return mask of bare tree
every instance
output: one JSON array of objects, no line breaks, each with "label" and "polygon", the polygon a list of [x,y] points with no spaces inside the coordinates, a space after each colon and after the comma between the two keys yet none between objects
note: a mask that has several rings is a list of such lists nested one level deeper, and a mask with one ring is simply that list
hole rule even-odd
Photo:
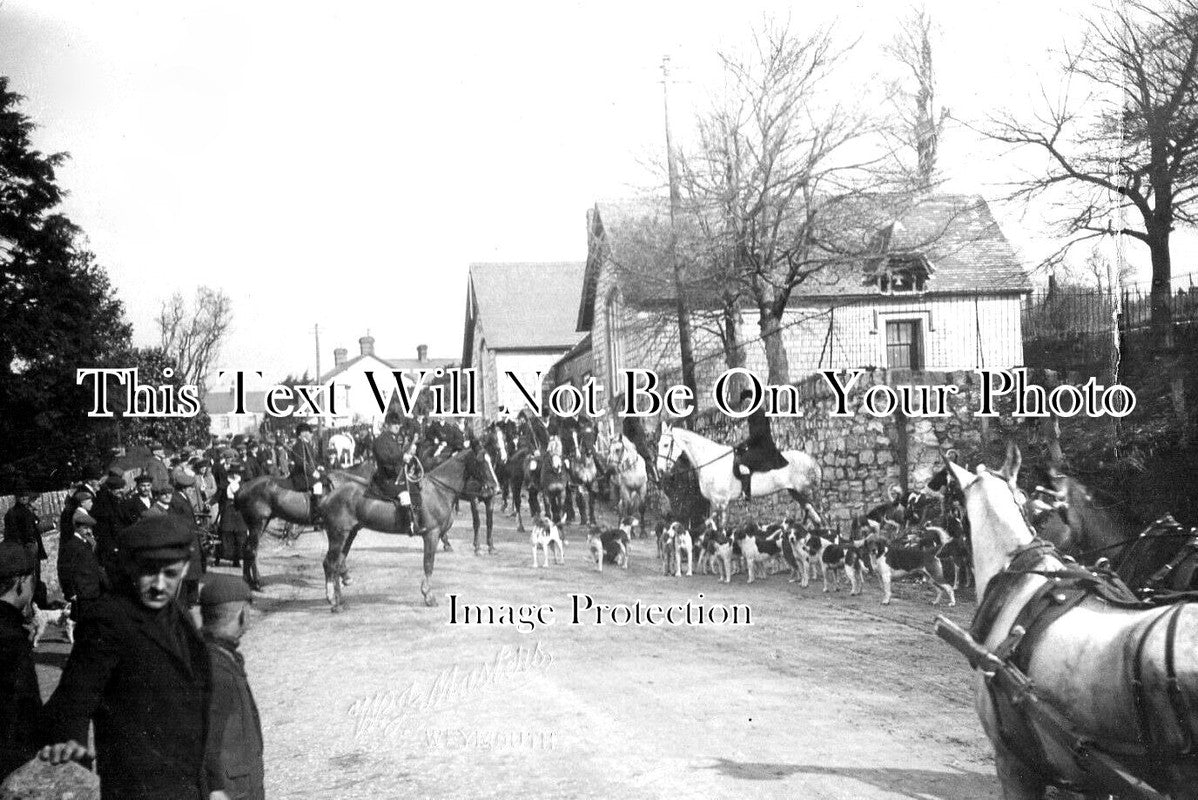
[{"label": "bare tree", "polygon": [[935,26],[932,18],[924,7],[913,8],[900,24],[900,30],[885,50],[908,74],[891,85],[892,99],[899,127],[898,137],[904,148],[914,152],[916,164],[915,174],[919,189],[929,189],[935,184],[938,146],[949,111],[939,104],[936,94],[936,77],[933,62],[933,38]]},{"label": "bare tree", "polygon": [[[1198,4],[1195,0],[1127,0],[1088,20],[1085,39],[1076,52],[1064,52],[1063,96],[1027,122],[1010,115],[995,120],[989,135],[1000,142],[1037,149],[1045,155],[1046,169],[1019,182],[1012,196],[1031,198],[1059,189],[1058,202],[1066,214],[1060,221],[1070,236],[1068,245],[1118,231],[1147,246],[1152,263],[1152,326],[1160,342],[1169,339],[1171,262],[1170,237],[1177,223],[1193,225],[1198,217]],[[1126,212],[1140,224],[1118,228],[1112,217]],[[1070,96],[1076,85],[1082,86],[1081,98]]]},{"label": "bare tree", "polygon": [[186,384],[197,385],[202,395],[205,391],[208,375],[218,356],[232,321],[232,306],[230,298],[223,292],[205,286],[197,289],[193,303],[190,307],[178,291],[162,304],[160,313],[156,320],[159,328],[161,348],[176,360],[178,373]]}]

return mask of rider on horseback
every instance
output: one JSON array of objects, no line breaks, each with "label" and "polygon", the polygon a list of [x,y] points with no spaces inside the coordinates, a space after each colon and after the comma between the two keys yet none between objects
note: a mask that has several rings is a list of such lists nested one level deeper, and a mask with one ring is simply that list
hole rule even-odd
[{"label": "rider on horseback", "polygon": [[310,518],[314,525],[319,525],[320,514],[318,505],[319,495],[323,487],[321,482],[324,475],[324,468],[314,445],[312,427],[306,423],[301,423],[296,427],[297,439],[291,451],[291,483],[294,490],[309,494]]},{"label": "rider on horseback", "polygon": [[[772,437],[770,422],[761,403],[747,418],[749,433],[749,437],[735,448],[734,470],[737,477],[741,482],[746,501],[751,498],[751,480],[753,472],[766,472],[787,467],[788,463],[777,448]],[[753,391],[744,388],[739,400],[747,406],[753,397]]]},{"label": "rider on horseback", "polygon": [[414,444],[407,445],[401,433],[404,422],[398,413],[392,412],[385,418],[384,431],[374,440],[373,453],[377,465],[371,484],[377,494],[395,504],[400,527],[409,529],[412,535],[422,535],[424,531],[422,508],[418,479],[413,476],[410,469],[414,453]]}]

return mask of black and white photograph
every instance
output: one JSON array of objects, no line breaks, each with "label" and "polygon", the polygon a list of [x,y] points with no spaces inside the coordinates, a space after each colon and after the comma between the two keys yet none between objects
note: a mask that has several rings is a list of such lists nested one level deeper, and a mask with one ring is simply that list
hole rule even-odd
[{"label": "black and white photograph", "polygon": [[304,800],[406,798],[961,800],[1198,800],[1198,0],[857,0],[848,3],[547,0],[451,4],[2,0],[0,33],[0,800]]}]

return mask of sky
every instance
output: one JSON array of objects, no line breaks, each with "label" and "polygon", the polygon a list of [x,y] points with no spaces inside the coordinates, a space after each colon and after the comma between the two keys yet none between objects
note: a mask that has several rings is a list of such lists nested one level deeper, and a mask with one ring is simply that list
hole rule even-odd
[{"label": "sky", "polygon": [[[40,150],[71,154],[58,179],[70,193],[63,210],[82,228],[124,302],[139,345],[155,344],[154,316],[171,292],[191,295],[200,284],[222,289],[233,299],[234,323],[219,367],[263,372],[266,382],[315,368],[314,326],[320,325],[321,368],[329,369],[335,346],[357,353],[357,339],[369,332],[384,358],[413,358],[420,343],[435,357],[460,357],[468,266],[471,262],[585,260],[585,212],[597,200],[630,196],[659,182],[652,165],[664,155],[661,60],[671,57],[671,122],[684,145],[688,122],[709,95],[717,50],[738,48],[766,13],[788,19],[797,32],[832,22],[843,41],[856,41],[843,77],[846,95],[881,82],[893,67],[881,53],[905,7],[888,0],[850,3],[576,2],[389,4],[374,2],[163,2],[6,0],[0,6],[0,71],[27,100],[23,109],[39,126],[33,138]],[[926,3],[940,30],[936,53],[941,101],[961,120],[977,122],[1004,109],[1027,109],[1053,77],[1051,50],[1077,38],[1080,17],[1096,7],[1080,0],[979,0]],[[1004,182],[1033,163],[995,150],[961,124],[952,124],[940,147],[947,188],[997,198]],[[998,207],[1004,231],[1031,263],[1050,246],[1038,210]]]}]

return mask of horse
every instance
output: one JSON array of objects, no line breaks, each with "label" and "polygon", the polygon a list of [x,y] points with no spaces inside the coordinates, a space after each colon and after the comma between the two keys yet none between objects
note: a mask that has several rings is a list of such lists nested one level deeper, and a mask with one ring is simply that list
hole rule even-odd
[{"label": "horse", "polygon": [[678,458],[672,471],[662,474],[661,488],[670,503],[670,520],[682,522],[690,530],[695,531],[703,529],[705,521],[711,516],[711,503],[702,495],[697,474],[688,458],[683,454]]},{"label": "horse", "polygon": [[[384,533],[406,533],[400,526],[396,508],[393,502],[368,496],[369,482],[348,472],[341,472],[334,483],[333,489],[319,503],[328,539],[328,549],[323,562],[326,584],[326,597],[334,613],[343,609],[342,588],[347,572],[345,562],[358,531],[364,527]],[[422,485],[423,513],[426,530],[422,537],[424,577],[420,587],[426,606],[437,606],[431,583],[437,544],[454,523],[453,503],[466,489],[466,450],[453,455],[437,466],[427,471]],[[498,489],[498,481],[489,467],[487,478],[491,490]]]},{"label": "horse", "polygon": [[622,519],[629,516],[639,520],[643,519],[644,508],[648,481],[646,465],[643,457],[637,452],[634,444],[626,437],[621,436],[613,442],[600,434],[598,441],[598,451],[609,469],[616,475],[619,492],[618,516]]},{"label": "horse", "polygon": [[[1068,565],[1052,546],[1037,539],[1021,507],[1016,481],[1021,461],[1018,449],[1012,446],[1001,470],[992,473],[980,465],[975,474],[948,461],[952,477],[964,493],[966,512],[972,528],[973,563],[981,604],[974,622],[976,636],[990,652],[1012,650],[1043,703],[1064,712],[1076,734],[1108,753],[1118,753],[1126,769],[1174,800],[1198,798],[1198,764],[1184,754],[1192,751],[1194,730],[1187,712],[1198,700],[1198,660],[1195,656],[1198,606],[1183,604],[1155,608],[1115,602],[1090,592],[1072,595],[1075,603],[1046,625],[1019,618],[1025,606],[1039,606],[1035,598],[1047,584],[1051,594],[1067,602],[1066,579],[1081,572],[1084,580],[1098,580],[1096,575]],[[994,748],[997,774],[1006,800],[1030,800],[1043,797],[1048,785],[1082,786],[1093,797],[1104,797],[1117,789],[1098,785],[1085,768],[1085,759],[1045,735],[1045,728],[1021,721],[1021,712],[993,693],[985,670],[977,670],[974,681],[975,707]],[[1110,590],[1131,596],[1121,584]]]},{"label": "horse", "polygon": [[241,486],[233,500],[234,506],[246,522],[248,528],[245,551],[243,557],[243,577],[252,588],[260,589],[260,576],[257,564],[257,555],[262,535],[272,519],[278,518],[292,525],[314,525],[314,516],[309,493],[289,489],[275,478],[268,476],[253,479]]},{"label": "horse", "polygon": [[[658,444],[658,473],[672,470],[680,454],[685,453],[697,472],[702,493],[712,504],[719,519],[723,520],[728,504],[743,495],[743,487],[733,468],[733,447],[717,443],[689,430],[663,424]],[[804,521],[811,517],[821,528],[824,522],[816,509],[821,473],[819,465],[806,453],[791,450],[782,453],[788,467],[752,475],[751,489],[753,497],[760,497],[786,489],[794,500],[802,504]]]},{"label": "horse", "polygon": [[1057,495],[1063,499],[1063,523],[1056,514],[1047,515],[1050,523],[1039,527],[1040,534],[1066,553],[1086,564],[1105,558],[1127,585],[1137,592],[1198,590],[1198,537],[1193,530],[1182,527],[1169,516],[1145,524],[1112,498],[1100,496],[1076,479],[1050,468],[1049,478]]},{"label": "horse", "polygon": [[330,466],[344,469],[352,466],[355,462],[354,458],[356,443],[354,438],[348,432],[338,432],[330,435],[327,446],[330,459]]},{"label": "horse", "polygon": [[567,510],[571,500],[577,505],[579,523],[595,525],[595,500],[599,470],[595,454],[593,437],[580,432],[575,426],[569,432],[569,436],[565,441],[572,445],[566,459],[566,465],[570,482],[567,487]]}]

